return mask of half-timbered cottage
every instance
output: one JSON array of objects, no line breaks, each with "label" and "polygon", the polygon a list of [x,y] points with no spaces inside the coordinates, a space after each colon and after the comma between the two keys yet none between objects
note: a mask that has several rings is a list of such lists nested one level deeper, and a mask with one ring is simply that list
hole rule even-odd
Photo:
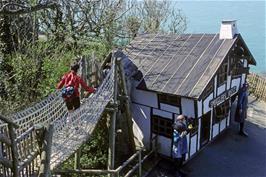
[{"label": "half-timbered cottage", "polygon": [[160,146],[159,151],[164,156],[171,157],[172,143],[172,125],[175,117],[181,114],[192,118],[194,127],[191,132],[187,135],[189,150],[186,159],[190,158],[209,142],[226,129],[230,124],[230,116],[231,106],[237,95],[239,89],[245,81],[249,70],[249,65],[255,65],[256,63],[242,37],[237,30],[236,21],[223,21],[221,25],[220,33],[214,34],[145,34],[138,36],[123,50],[123,54],[127,56],[134,64],[139,71],[133,75],[131,97],[132,101],[132,108],[134,120],[142,133],[142,142],[146,147],[150,147],[152,138],[157,135]]}]

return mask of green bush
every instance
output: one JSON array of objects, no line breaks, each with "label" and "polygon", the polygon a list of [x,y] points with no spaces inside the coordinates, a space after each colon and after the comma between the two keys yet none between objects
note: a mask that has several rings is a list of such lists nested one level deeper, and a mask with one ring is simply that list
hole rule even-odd
[{"label": "green bush", "polygon": [[[74,45],[70,42],[60,43],[51,39],[50,41],[38,41],[32,45],[28,45],[23,51],[14,53],[5,57],[3,62],[0,63],[2,69],[0,73],[2,85],[4,85],[4,90],[0,96],[0,100],[3,104],[0,109],[0,113],[5,114],[9,114],[25,108],[33,103],[38,101],[51,93],[55,90],[57,84],[64,73],[68,71],[70,65],[77,56],[85,55],[90,57],[93,52],[96,58],[104,58],[110,49],[105,42],[95,40],[90,42],[78,43],[78,46]],[[6,72],[4,65],[8,65],[11,69],[11,71]]]}]

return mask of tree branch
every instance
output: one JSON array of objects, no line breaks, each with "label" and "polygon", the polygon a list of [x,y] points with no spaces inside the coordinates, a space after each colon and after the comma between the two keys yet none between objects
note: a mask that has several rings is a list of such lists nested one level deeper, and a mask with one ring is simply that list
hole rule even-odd
[{"label": "tree branch", "polygon": [[[18,4],[14,3],[9,3],[4,5],[0,10],[0,15],[17,15],[30,13],[45,9],[54,9],[58,7],[58,4],[53,2],[52,3],[40,4],[34,5],[36,6],[28,7],[22,6]],[[14,10],[7,9],[8,6],[15,6],[13,5],[20,7],[20,9]]]}]

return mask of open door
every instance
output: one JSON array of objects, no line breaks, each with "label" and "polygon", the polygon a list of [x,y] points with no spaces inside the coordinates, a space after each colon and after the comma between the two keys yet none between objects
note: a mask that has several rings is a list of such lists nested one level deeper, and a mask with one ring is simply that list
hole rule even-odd
[{"label": "open door", "polygon": [[201,119],[201,128],[200,143],[200,147],[202,147],[208,143],[209,142],[210,134],[210,125],[211,115],[211,111],[209,111],[209,112],[203,115]]}]

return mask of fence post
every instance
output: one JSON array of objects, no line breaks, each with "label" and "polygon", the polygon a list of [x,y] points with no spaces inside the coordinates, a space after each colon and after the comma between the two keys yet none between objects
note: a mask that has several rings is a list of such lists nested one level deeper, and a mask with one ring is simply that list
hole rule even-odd
[{"label": "fence post", "polygon": [[14,125],[13,125],[10,123],[8,123],[9,134],[11,142],[12,156],[12,167],[13,177],[17,177],[19,176],[18,165],[18,154],[17,145],[15,139],[16,139],[16,135]]},{"label": "fence post", "polygon": [[[109,139],[108,156],[108,170],[112,170],[114,169],[115,161],[115,145],[116,127],[116,121],[117,111],[115,107],[113,110],[113,111],[110,122],[109,129]],[[113,98],[113,102],[114,106],[117,106],[117,100],[118,88],[117,71],[117,61],[115,57],[113,57],[114,71],[114,85]],[[110,176],[114,176],[113,174]]]},{"label": "fence post", "polygon": [[75,154],[74,168],[76,169],[80,169],[80,160],[81,152],[80,147]]},{"label": "fence post", "polygon": [[158,151],[157,153],[158,145],[158,136],[156,136],[155,139],[155,155],[156,159],[158,156]]},{"label": "fence post", "polygon": [[53,131],[54,127],[53,124],[50,124],[48,128],[48,130],[47,128],[44,135],[44,139],[43,146],[41,156],[41,161],[39,177],[50,177],[51,175],[50,167],[51,153],[52,141]]},{"label": "fence post", "polygon": [[[80,61],[80,67],[81,77],[85,83],[87,83],[86,72],[86,68],[85,59],[83,56]],[[80,88],[81,98],[84,98],[84,89],[82,87]]]},{"label": "fence post", "polygon": [[138,161],[139,159],[139,177],[143,176],[142,175],[142,156],[141,158],[142,149],[140,149],[139,152],[138,159],[139,157]]},{"label": "fence post", "polygon": [[129,148],[130,153],[133,153],[135,150],[136,149],[134,139],[133,126],[132,115],[130,105],[131,99],[130,101],[130,96],[127,89],[127,84],[125,76],[124,67],[120,58],[120,60],[116,61],[118,62],[119,74],[121,81],[121,90],[123,90],[123,97],[124,95],[127,99],[125,101],[126,104],[125,105],[126,111],[125,109],[126,114],[126,118],[127,130],[126,135],[128,136],[129,140]]}]

